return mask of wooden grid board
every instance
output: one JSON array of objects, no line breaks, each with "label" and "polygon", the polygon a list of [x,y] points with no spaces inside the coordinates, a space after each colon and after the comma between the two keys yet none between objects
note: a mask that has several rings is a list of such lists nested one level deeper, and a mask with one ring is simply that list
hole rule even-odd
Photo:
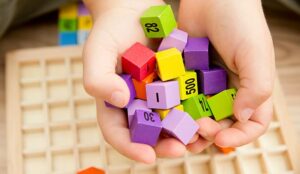
[{"label": "wooden grid board", "polygon": [[6,60],[6,84],[8,161],[8,174],[73,174],[77,171],[92,166],[103,168],[110,174],[211,174],[226,174],[241,173],[245,174],[274,173],[300,173],[299,166],[300,159],[299,147],[296,142],[287,119],[287,115],[284,98],[277,80],[274,95],[274,117],[267,133],[252,143],[239,148],[234,152],[227,155],[222,154],[212,147],[199,154],[192,154],[188,153],[183,157],[175,159],[159,159],[154,165],[146,165],[134,162],[121,155],[106,143],[103,139],[97,125],[94,100],[85,93],[82,84],[82,64],[81,57],[82,47],[53,47],[47,48],[20,50],[9,53]]}]

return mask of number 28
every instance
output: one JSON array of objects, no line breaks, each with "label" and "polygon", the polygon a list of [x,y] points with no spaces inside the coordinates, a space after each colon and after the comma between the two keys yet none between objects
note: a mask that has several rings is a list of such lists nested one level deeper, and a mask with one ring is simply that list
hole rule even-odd
[{"label": "number 28", "polygon": [[155,23],[146,23],[145,25],[147,32],[159,32],[159,29],[157,24]]}]

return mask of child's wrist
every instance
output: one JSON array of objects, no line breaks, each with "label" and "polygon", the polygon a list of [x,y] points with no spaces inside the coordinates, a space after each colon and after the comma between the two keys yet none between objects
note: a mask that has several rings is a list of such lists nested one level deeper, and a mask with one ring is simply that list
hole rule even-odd
[{"label": "child's wrist", "polygon": [[147,8],[150,6],[163,4],[165,2],[162,0],[108,0],[83,0],[86,6],[89,10],[95,21],[95,19],[96,19],[102,14],[111,9],[120,7],[123,8],[129,8],[135,10],[142,10]]}]

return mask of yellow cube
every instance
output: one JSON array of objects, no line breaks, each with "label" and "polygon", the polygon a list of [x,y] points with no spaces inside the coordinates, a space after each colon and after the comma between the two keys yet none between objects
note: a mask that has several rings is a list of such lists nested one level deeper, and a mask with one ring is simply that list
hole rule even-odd
[{"label": "yellow cube", "polygon": [[185,74],[185,69],[181,53],[178,49],[174,48],[169,48],[171,49],[164,50],[156,53],[156,57],[158,68],[158,74],[161,80],[164,81],[165,81],[177,78],[178,77]]},{"label": "yellow cube", "polygon": [[198,95],[198,88],[197,77],[197,73],[193,71],[188,71],[183,75],[181,76],[176,79],[178,82],[179,83],[180,99],[183,100],[190,98],[190,97]]},{"label": "yellow cube", "polygon": [[79,30],[89,30],[91,29],[93,24],[92,19],[93,18],[89,15],[85,15],[87,16],[79,16],[78,19],[78,26]]},{"label": "yellow cube", "polygon": [[[165,118],[170,111],[170,109],[156,109],[155,112],[157,112],[159,115],[162,121],[164,118]],[[179,110],[184,111],[183,105],[179,104],[181,105],[176,105],[178,106],[174,107],[174,109],[178,109]]]},{"label": "yellow cube", "polygon": [[59,18],[62,19],[72,19],[77,18],[78,14],[78,5],[76,4],[69,4],[62,6],[59,11]]}]

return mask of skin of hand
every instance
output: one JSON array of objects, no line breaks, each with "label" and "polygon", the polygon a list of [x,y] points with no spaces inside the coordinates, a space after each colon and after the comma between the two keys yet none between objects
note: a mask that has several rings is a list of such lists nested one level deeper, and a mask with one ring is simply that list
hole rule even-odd
[{"label": "skin of hand", "polygon": [[[240,12],[234,4],[240,4],[240,2],[229,0],[228,4],[219,2],[218,10],[222,10],[223,14],[213,9],[217,3],[213,1],[206,2],[199,0],[182,0],[180,5],[179,26],[193,36],[208,36],[223,58],[226,64],[233,73],[240,76],[231,76],[234,82],[241,81],[235,85],[240,86],[235,103],[234,113],[240,122],[233,123],[229,118],[218,123],[209,118],[198,120],[200,127],[198,132],[200,136],[196,135],[187,147],[191,152],[199,152],[214,142],[220,146],[237,146],[247,143],[264,132],[270,120],[272,113],[272,109],[270,97],[273,84],[274,64],[272,41],[258,2],[256,7],[254,2],[250,9]],[[144,10],[151,6],[165,3],[160,0],[85,0],[85,3],[92,13],[94,25],[89,37],[84,47],[84,85],[87,92],[96,98],[98,120],[104,139],[122,154],[136,161],[147,163],[153,163],[157,157],[176,157],[181,156],[186,152],[186,147],[173,138],[167,138],[159,141],[157,145],[153,148],[147,145],[139,144],[131,142],[125,114],[121,109],[113,109],[105,107],[103,101],[107,101],[119,107],[125,106],[129,98],[129,91],[125,83],[116,73],[121,73],[120,56],[124,51],[137,41],[147,45],[151,45],[150,41],[146,38],[139,23],[139,19]],[[240,113],[242,108],[248,108],[246,114],[248,118],[242,118]],[[245,24],[246,31],[242,31],[243,27],[238,25]],[[245,38],[245,36],[252,36],[259,40],[251,38]],[[255,27],[249,26],[251,20]],[[247,4],[243,1],[245,10]],[[232,5],[231,9],[225,5]],[[211,8],[205,10],[206,6]],[[244,12],[247,16],[243,18]],[[248,64],[253,66],[247,68]],[[254,110],[252,114],[249,109]],[[246,60],[241,61],[240,57]]]},{"label": "skin of hand", "polygon": [[[116,73],[121,73],[120,56],[127,49],[136,42],[151,46],[151,41],[146,38],[139,22],[140,17],[147,8],[155,5],[164,4],[163,0],[100,0],[86,0],[85,3],[92,13],[94,24],[83,51],[84,75],[84,85],[87,92],[96,98],[98,122],[105,140],[118,151],[129,158],[140,162],[149,163],[153,163],[157,157],[175,157],[182,156],[186,151],[186,147],[176,139],[172,138],[166,138],[159,140],[155,147],[131,142],[129,130],[127,124],[127,118],[124,112],[120,109],[106,108],[103,101],[107,101],[116,106],[123,107],[128,103],[129,97],[129,90],[125,83]],[[193,138],[192,142],[198,140],[198,133]],[[97,10],[102,9],[101,13]]]},{"label": "skin of hand", "polygon": [[[199,120],[200,128],[198,132],[201,136],[197,141],[187,146],[191,152],[200,152],[213,142],[219,146],[224,147],[237,147],[249,143],[261,135],[265,132],[271,120],[273,112],[271,95],[273,90],[275,68],[275,63],[273,43],[263,12],[260,0],[247,0],[243,1],[235,0],[218,1],[214,0],[181,0],[180,4],[178,20],[179,24],[179,28],[189,33],[189,35],[197,37],[208,37],[214,47],[220,55],[230,72],[230,80],[238,89],[237,95],[234,102],[234,114],[237,121],[233,122],[229,120],[225,121],[218,123],[210,119],[203,119]],[[223,122],[225,123],[228,128],[222,128]]]}]

